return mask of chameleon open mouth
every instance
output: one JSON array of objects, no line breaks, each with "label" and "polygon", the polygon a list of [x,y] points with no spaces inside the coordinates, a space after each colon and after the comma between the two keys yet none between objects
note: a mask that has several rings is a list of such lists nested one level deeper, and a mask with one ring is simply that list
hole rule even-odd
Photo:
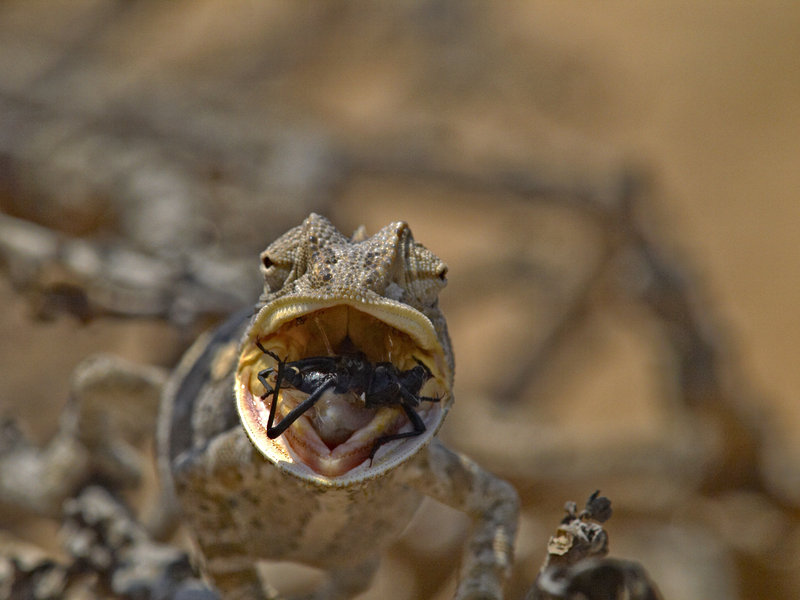
[{"label": "chameleon open mouth", "polygon": [[[262,454],[276,465],[301,477],[335,482],[371,469],[377,474],[401,463],[431,438],[442,422],[450,400],[448,367],[433,327],[421,313],[360,303],[344,304],[296,303],[280,312],[271,307],[270,311],[256,316],[241,351],[236,380],[237,405],[241,420],[250,438]],[[285,372],[293,364],[310,364],[309,357],[358,356],[366,365],[391,364],[393,373],[409,373],[414,369],[425,373],[422,383],[413,393],[420,401],[413,409],[424,426],[422,430],[411,421],[400,400],[367,406],[364,390],[325,390],[314,404],[282,431],[268,435],[269,425],[275,427],[311,395],[312,390],[295,388],[283,378],[277,398],[270,390],[278,387],[277,375],[281,362]],[[274,422],[269,424],[270,408],[275,401]],[[401,439],[396,435],[414,431]]]}]

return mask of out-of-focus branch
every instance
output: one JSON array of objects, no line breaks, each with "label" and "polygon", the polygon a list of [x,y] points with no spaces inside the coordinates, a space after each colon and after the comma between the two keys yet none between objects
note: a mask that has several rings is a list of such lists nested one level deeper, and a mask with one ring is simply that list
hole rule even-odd
[{"label": "out-of-focus branch", "polygon": [[596,492],[587,501],[585,509],[578,513],[575,502],[568,502],[565,508],[567,514],[548,543],[548,553],[535,583],[526,596],[526,600],[658,600],[660,595],[642,567],[633,561],[604,558],[608,551],[608,536],[602,525],[611,515],[611,502]]}]

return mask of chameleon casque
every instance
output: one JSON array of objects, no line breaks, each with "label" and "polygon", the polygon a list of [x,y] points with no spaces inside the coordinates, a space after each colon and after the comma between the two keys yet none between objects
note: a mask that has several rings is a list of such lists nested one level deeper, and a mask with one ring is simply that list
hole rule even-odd
[{"label": "chameleon casque", "polygon": [[[398,538],[426,495],[469,515],[473,524],[463,558],[455,598],[502,598],[502,586],[510,570],[518,513],[518,498],[514,489],[467,458],[448,449],[434,437],[453,401],[453,355],[444,317],[438,307],[438,293],[445,285],[446,265],[414,239],[406,223],[394,222],[368,238],[361,228],[351,239],[341,234],[326,218],[313,214],[267,247],[260,257],[266,287],[254,311],[238,314],[190,348],[165,388],[158,427],[160,467],[203,556],[204,569],[225,599],[277,598],[277,592],[258,576],[257,563],[262,560],[294,561],[323,569],[329,577],[314,597],[322,599],[349,598],[368,588],[382,549]],[[366,365],[390,364],[388,372],[402,378],[425,370],[410,388],[422,401],[414,409],[424,427],[415,426],[400,401],[366,404],[363,393],[331,386],[278,435],[266,435],[272,402],[278,423],[310,394],[283,381],[277,394],[269,394],[282,361],[287,365],[313,357],[338,357],[357,354]]]}]

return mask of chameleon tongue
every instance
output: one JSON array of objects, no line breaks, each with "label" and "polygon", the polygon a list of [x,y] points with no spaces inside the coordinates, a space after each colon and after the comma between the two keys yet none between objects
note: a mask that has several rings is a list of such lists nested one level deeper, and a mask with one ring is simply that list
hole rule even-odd
[{"label": "chameleon tongue", "polygon": [[367,425],[357,430],[343,442],[330,448],[322,440],[306,415],[298,419],[281,437],[273,441],[273,443],[282,443],[280,439],[285,438],[289,446],[300,462],[317,473],[329,477],[340,476],[362,463],[368,458],[377,435],[387,432],[395,432],[402,424],[402,413],[391,407],[381,407],[375,412]]},{"label": "chameleon tongue", "polygon": [[338,394],[331,390],[327,390],[317,402],[312,410],[311,421],[320,438],[331,450],[351,437],[354,432],[367,425],[374,418],[374,410],[365,409],[363,399],[359,399],[353,392]]}]

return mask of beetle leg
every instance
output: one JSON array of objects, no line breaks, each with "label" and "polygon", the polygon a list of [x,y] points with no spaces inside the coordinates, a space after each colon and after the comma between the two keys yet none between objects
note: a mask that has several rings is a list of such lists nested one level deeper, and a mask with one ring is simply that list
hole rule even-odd
[{"label": "beetle leg", "polygon": [[260,341],[256,341],[256,346],[265,354],[266,354],[274,359],[279,363],[282,362],[278,355],[271,351],[266,349],[261,343]]},{"label": "beetle leg", "polygon": [[274,388],[268,383],[267,378],[276,370],[273,368],[268,368],[261,371],[256,375],[258,379],[265,388],[265,393],[260,396],[263,401],[268,396],[275,393]]},{"label": "beetle leg", "polygon": [[[270,404],[270,410],[268,420],[268,435],[271,439],[280,435],[280,431],[274,436],[270,435],[270,431],[275,417],[280,387],[283,377],[285,366],[285,362],[278,359],[278,364],[275,387],[266,392],[264,397],[270,393],[272,394],[273,398]],[[262,371],[259,375],[259,380],[263,383],[266,381],[261,379],[261,375],[265,372]]]},{"label": "beetle leg", "polygon": [[[265,387],[265,393],[260,396],[263,401],[268,396],[272,394],[277,394],[277,391],[268,383],[267,378],[276,370],[273,368],[268,368],[259,372],[257,375],[258,380]],[[283,361],[274,353],[264,348],[264,346],[258,341],[256,341],[256,346],[265,354],[275,359],[279,366],[278,371],[280,372]],[[280,378],[279,376],[276,386],[280,386]]]},{"label": "beetle leg", "polygon": [[[265,354],[271,357],[276,361],[278,365],[275,389],[268,383],[267,378],[276,370],[273,368],[268,368],[261,371],[257,374],[257,378],[264,387],[266,391],[259,397],[263,400],[266,399],[269,395],[273,395],[273,399],[277,399],[278,393],[283,376],[285,364],[285,360],[281,360],[277,354],[264,348],[260,341],[256,341],[256,346]],[[270,422],[274,419],[273,408],[276,405],[274,400],[271,407]]]},{"label": "beetle leg", "polygon": [[403,439],[420,435],[426,431],[425,425],[421,418],[411,406],[401,403],[401,405],[413,427],[412,431],[397,433],[380,437],[374,443],[371,451],[369,457],[371,464],[374,457],[380,447],[386,443],[400,439]]},{"label": "beetle leg", "polygon": [[270,439],[278,438],[285,430],[316,403],[325,391],[335,385],[335,379],[331,378],[320,386],[302,402],[288,413],[277,425],[273,426],[278,396],[277,391],[282,373],[281,370],[282,365],[279,364],[278,381],[271,406],[267,427],[267,434]]},{"label": "beetle leg", "polygon": [[440,397],[417,396],[413,394],[407,389],[400,384],[399,391],[402,396],[406,401],[408,406],[417,407],[421,401],[436,402],[440,401]]}]

